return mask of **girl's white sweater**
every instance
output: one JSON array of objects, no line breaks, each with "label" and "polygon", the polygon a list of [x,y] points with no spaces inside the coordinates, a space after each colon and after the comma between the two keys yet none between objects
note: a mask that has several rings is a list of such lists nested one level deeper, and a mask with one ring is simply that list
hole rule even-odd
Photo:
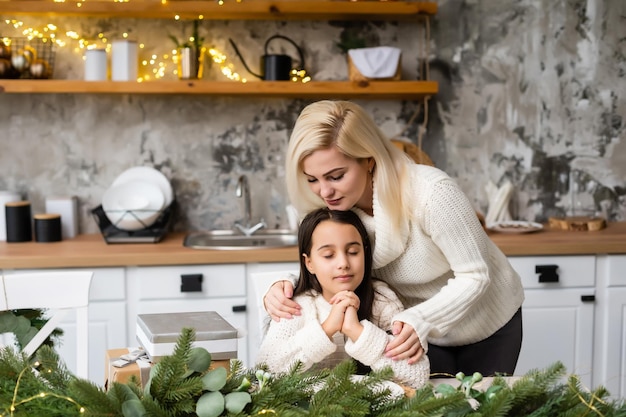
[{"label": "girl's white sweater", "polygon": [[297,361],[303,362],[303,368],[308,369],[314,366],[321,367],[332,367],[339,361],[351,357],[376,370],[388,366],[392,368],[398,381],[414,388],[421,388],[427,383],[430,371],[429,362],[425,354],[416,364],[410,365],[405,361],[393,361],[384,355],[385,347],[392,337],[385,332],[391,329],[391,320],[394,315],[403,310],[403,305],[394,292],[384,282],[374,281],[376,295],[373,307],[373,322],[361,320],[364,329],[357,341],[353,342],[339,333],[331,340],[324,331],[321,324],[330,314],[331,306],[318,292],[296,296],[295,301],[301,305],[302,315],[287,320],[283,319],[279,322],[272,321],[262,343],[257,359],[257,364],[265,363],[273,373],[288,372]]}]

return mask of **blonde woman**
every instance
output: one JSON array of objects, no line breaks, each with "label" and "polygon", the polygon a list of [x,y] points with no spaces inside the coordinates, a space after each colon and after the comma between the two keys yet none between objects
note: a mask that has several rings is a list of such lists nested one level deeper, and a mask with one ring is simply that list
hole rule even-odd
[{"label": "blonde woman", "polygon": [[[387,344],[386,355],[396,360],[408,359],[409,363],[416,363],[424,353],[428,352],[432,373],[453,375],[459,371],[470,373],[477,371],[485,375],[514,373],[522,341],[521,307],[524,297],[520,278],[501,251],[486,235],[470,202],[452,178],[438,168],[414,163],[387,139],[369,115],[353,102],[324,100],[307,105],[297,119],[289,143],[286,159],[287,188],[291,202],[301,214],[323,206],[336,210],[354,210],[363,222],[374,246],[373,261],[374,276],[390,285],[398,294],[406,309],[393,317],[394,339]],[[273,284],[264,298],[265,309],[274,320],[288,319],[300,314],[300,306],[291,299],[296,277],[283,277]]]}]

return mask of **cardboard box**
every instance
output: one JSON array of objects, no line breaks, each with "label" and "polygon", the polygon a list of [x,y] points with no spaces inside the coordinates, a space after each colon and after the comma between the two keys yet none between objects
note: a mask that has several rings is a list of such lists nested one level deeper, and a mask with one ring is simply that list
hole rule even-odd
[{"label": "cardboard box", "polygon": [[210,352],[213,360],[227,360],[237,358],[237,343],[238,331],[217,313],[212,311],[204,312],[141,314],[137,316],[137,338],[140,344],[146,351],[151,361],[156,363],[163,356],[172,354],[183,328],[191,328],[195,329],[196,339],[192,346],[203,347]]},{"label": "cardboard box", "polygon": [[112,365],[124,355],[128,354],[131,349],[127,348],[120,348],[107,350],[105,354],[105,381],[104,386],[107,390],[112,382],[127,383],[132,375],[134,375],[140,379],[142,387],[147,383],[152,363],[144,360],[140,360],[134,363],[131,363],[123,367],[117,367]]},{"label": "cardboard box", "polygon": [[[146,384],[149,378],[149,374],[153,363],[145,360],[140,360],[134,363],[129,364],[123,367],[117,367],[113,364],[120,359],[123,355],[127,354],[132,350],[137,348],[120,348],[107,350],[105,354],[105,379],[104,386],[107,390],[112,382],[127,383],[133,374],[141,381],[142,388]],[[230,360],[212,360],[210,370],[219,367],[225,368],[228,372],[230,369]]]}]

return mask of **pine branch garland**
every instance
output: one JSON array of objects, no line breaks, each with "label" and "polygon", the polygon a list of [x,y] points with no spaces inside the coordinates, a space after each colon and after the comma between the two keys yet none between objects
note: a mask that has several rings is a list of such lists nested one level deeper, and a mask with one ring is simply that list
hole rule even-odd
[{"label": "pine branch garland", "polygon": [[[373,372],[367,378],[356,380],[352,377],[356,369],[354,361],[346,361],[331,369],[303,371],[301,364],[295,364],[289,372],[282,374],[269,374],[265,368],[245,369],[240,361],[232,360],[229,372],[210,370],[210,354],[196,351],[192,346],[195,336],[192,329],[185,329],[173,354],[164,358],[152,368],[150,379],[144,389],[136,377],[126,384],[113,382],[107,391],[91,382],[77,378],[70,373],[51,348],[43,346],[36,356],[41,363],[35,370],[33,362],[10,347],[0,350],[0,415],[23,416],[147,417],[250,416],[312,417],[316,416],[381,417],[626,417],[625,400],[609,400],[609,392],[603,386],[593,390],[585,389],[577,375],[566,376],[564,365],[557,363],[543,370],[533,370],[512,384],[502,377],[493,378],[490,387],[483,383],[476,385],[482,378],[479,374],[470,376],[456,375],[462,384],[457,388],[444,384],[434,388],[432,384],[415,391],[411,397],[394,397],[381,383],[392,379],[391,369]],[[213,397],[232,400],[228,408],[216,414],[207,414],[207,409],[198,410],[199,399],[208,391]],[[212,379],[211,388],[204,387],[203,382],[208,375]],[[213,375],[222,379],[216,386]]]}]

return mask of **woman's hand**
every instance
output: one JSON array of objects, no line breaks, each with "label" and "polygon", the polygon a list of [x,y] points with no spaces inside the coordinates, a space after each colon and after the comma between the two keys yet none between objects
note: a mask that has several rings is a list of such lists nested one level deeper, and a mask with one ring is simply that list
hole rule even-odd
[{"label": "woman's hand", "polygon": [[290,319],[295,315],[300,315],[300,305],[291,299],[293,296],[293,286],[291,282],[286,280],[275,282],[270,288],[263,299],[264,307],[265,309],[272,319],[278,322],[281,318]]},{"label": "woman's hand", "polygon": [[392,332],[395,337],[387,344],[386,351],[386,356],[396,360],[408,359],[408,364],[414,364],[421,358],[424,353],[423,348],[415,330],[410,326],[402,322],[397,321],[393,323]]}]

